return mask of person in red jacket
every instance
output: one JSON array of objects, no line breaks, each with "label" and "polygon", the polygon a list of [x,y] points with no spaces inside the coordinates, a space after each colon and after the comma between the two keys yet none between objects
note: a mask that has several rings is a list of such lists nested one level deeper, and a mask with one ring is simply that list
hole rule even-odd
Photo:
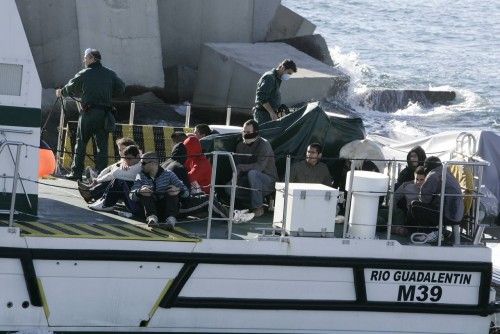
[{"label": "person in red jacket", "polygon": [[202,153],[202,148],[199,140],[194,136],[189,136],[184,142],[187,152],[187,158],[184,164],[187,170],[189,182],[191,183],[191,193],[196,192],[196,188],[199,187],[203,192],[208,194],[210,192],[211,172],[212,168],[209,161]]}]

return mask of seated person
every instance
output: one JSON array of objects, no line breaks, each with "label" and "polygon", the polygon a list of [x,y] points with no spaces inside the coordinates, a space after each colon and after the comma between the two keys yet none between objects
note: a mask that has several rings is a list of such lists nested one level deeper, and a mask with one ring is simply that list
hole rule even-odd
[{"label": "seated person", "polygon": [[[128,209],[133,211],[128,195],[131,187],[133,185],[137,175],[141,172],[142,166],[140,162],[140,152],[137,146],[131,145],[126,148],[123,152],[122,162],[118,165],[113,165],[113,168],[106,174],[101,176],[101,185],[105,182],[109,183],[101,198],[89,205],[89,208],[98,211],[113,211],[115,204],[122,199]],[[128,168],[123,168],[125,166]]]},{"label": "seated person", "polygon": [[409,230],[405,227],[404,227],[410,206],[413,201],[418,200],[420,189],[426,177],[424,169],[422,166],[418,166],[415,170],[414,177],[414,181],[409,181],[405,182],[395,191],[393,200],[394,200],[392,228],[392,233],[403,236],[408,236]]},{"label": "seated person", "polygon": [[426,177],[424,167],[419,165],[415,170],[414,175],[414,180],[405,182],[401,184],[399,188],[395,191],[394,196],[394,202],[396,207],[402,210],[407,213],[410,206],[413,201],[418,200],[420,189]]},{"label": "seated person", "polygon": [[[191,195],[185,198],[181,198],[180,203],[180,208],[179,213],[182,215],[194,215],[198,213],[206,213],[209,206],[209,195],[199,191],[199,188],[193,188],[194,192],[189,194]],[[191,185],[189,181],[187,171],[183,164],[186,158],[186,153],[181,153],[181,148],[184,148],[184,145],[180,146],[175,145],[171,154],[171,158],[166,161],[162,166],[165,169],[174,172],[179,179],[185,184],[188,189],[191,189]],[[213,214],[218,217],[227,218],[228,216],[228,209],[224,206],[215,197],[213,204]],[[243,211],[234,210],[233,218],[235,223],[246,222],[252,219],[254,215]]]},{"label": "seated person", "polygon": [[183,164],[187,157],[186,150],[186,146],[184,146],[184,140],[186,140],[187,136],[184,132],[180,131],[175,131],[170,137],[174,146],[172,147],[172,151],[176,150],[179,155],[179,157],[185,160],[181,163]]},{"label": "seated person", "polygon": [[189,136],[184,142],[187,152],[187,158],[184,164],[188,174],[188,179],[191,185],[191,193],[199,192],[201,191],[207,194],[210,194],[210,188],[212,167],[208,159],[203,154],[201,145],[198,139],[193,136]]},{"label": "seated person", "polygon": [[[155,152],[148,152],[142,155],[142,170],[137,176],[130,193],[131,200],[140,203],[140,207],[145,215],[148,226],[154,226],[158,225],[159,220],[164,221],[168,229],[173,229],[177,221],[175,217],[178,213],[179,209],[179,196],[185,198],[189,196],[189,191],[173,172],[160,168],[158,157]],[[134,214],[139,214],[142,212],[134,212]]]},{"label": "seated person", "polygon": [[252,190],[250,192],[251,207],[256,218],[264,214],[263,204],[263,200],[265,196],[274,192],[274,185],[277,179],[277,172],[275,164],[274,153],[270,143],[259,135],[258,123],[254,120],[249,120],[244,123],[242,133],[243,141],[239,142],[236,147],[235,161],[238,175],[238,179],[245,177],[248,179],[249,186]]},{"label": "seated person", "polygon": [[415,169],[419,166],[423,166],[424,162],[426,158],[426,154],[424,150],[419,146],[417,146],[410,150],[407,156],[407,167],[402,170],[399,174],[395,186],[396,191],[402,183],[406,182],[413,181]]},{"label": "seated person", "polygon": [[171,171],[183,182],[189,190],[191,186],[188,177],[187,171],[184,165],[187,157],[187,153],[186,148],[182,142],[181,142],[174,145],[171,153],[171,157],[164,162],[161,166],[163,169]]},{"label": "seated person", "polygon": [[[419,197],[419,201],[413,201],[410,206],[408,217],[410,221],[410,225],[425,226],[439,226],[440,195],[442,183],[441,175],[443,167],[439,158],[435,157],[428,157],[424,163],[424,168],[427,175],[421,187]],[[445,188],[445,194],[443,212],[443,223],[446,225],[453,225],[460,224],[464,213],[464,203],[460,186],[458,182],[452,174],[447,169]],[[437,230],[432,232],[427,234],[421,233],[411,240],[418,242],[437,242],[438,234]]]},{"label": "seated person", "polygon": [[209,126],[206,124],[199,124],[195,126],[194,133],[195,137],[199,140],[207,136],[217,133],[216,131],[211,130]]},{"label": "seated person", "polygon": [[307,147],[306,158],[305,160],[298,162],[292,165],[290,173],[290,182],[295,183],[317,183],[331,186],[332,180],[328,167],[320,161],[322,156],[322,146],[318,143],[312,143]]},{"label": "seated person", "polygon": [[85,183],[81,181],[77,181],[79,191],[82,196],[87,203],[90,203],[102,197],[102,196],[109,185],[110,181],[114,179],[114,177],[109,177],[115,174],[117,169],[127,170],[129,166],[124,159],[124,150],[129,146],[137,144],[131,139],[125,137],[116,140],[116,144],[120,158],[120,159],[117,163],[110,165],[103,170],[97,176],[93,177],[90,183]]}]

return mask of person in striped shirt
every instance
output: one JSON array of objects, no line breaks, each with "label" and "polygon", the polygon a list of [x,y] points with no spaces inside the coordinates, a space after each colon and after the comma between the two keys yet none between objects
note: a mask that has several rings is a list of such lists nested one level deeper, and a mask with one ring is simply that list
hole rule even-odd
[{"label": "person in striped shirt", "polygon": [[142,155],[142,170],[137,176],[130,193],[131,200],[140,202],[145,214],[148,226],[154,226],[158,225],[159,219],[165,223],[167,228],[173,229],[177,221],[175,217],[179,211],[179,197],[185,198],[189,196],[189,191],[182,181],[172,172],[164,169],[160,166],[158,157],[155,152],[147,152]]}]

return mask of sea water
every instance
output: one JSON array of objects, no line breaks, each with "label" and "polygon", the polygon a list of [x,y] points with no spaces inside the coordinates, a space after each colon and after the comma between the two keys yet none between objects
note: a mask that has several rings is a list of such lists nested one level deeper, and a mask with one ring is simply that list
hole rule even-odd
[{"label": "sea water", "polygon": [[[391,1],[369,0],[283,0],[282,3],[316,25],[316,32],[325,38],[335,65],[352,77],[347,101],[362,117],[368,132],[387,136],[397,139],[408,139],[450,130],[488,129],[500,132],[500,68],[499,64],[500,44],[500,1],[440,0],[416,1],[404,0]],[[458,95],[450,105],[425,107],[416,103],[405,106],[393,113],[388,113],[369,110],[359,106],[359,97],[372,88],[440,90],[454,90]]]}]

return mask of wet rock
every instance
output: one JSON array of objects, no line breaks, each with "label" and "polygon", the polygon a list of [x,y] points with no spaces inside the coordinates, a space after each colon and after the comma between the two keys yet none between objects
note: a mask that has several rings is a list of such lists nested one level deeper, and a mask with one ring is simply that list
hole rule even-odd
[{"label": "wet rock", "polygon": [[427,108],[435,104],[445,104],[449,103],[455,99],[456,95],[455,91],[437,91],[415,90],[370,90],[360,97],[360,105],[366,108],[384,112],[393,112],[407,107],[409,103],[419,103],[422,107]]}]

